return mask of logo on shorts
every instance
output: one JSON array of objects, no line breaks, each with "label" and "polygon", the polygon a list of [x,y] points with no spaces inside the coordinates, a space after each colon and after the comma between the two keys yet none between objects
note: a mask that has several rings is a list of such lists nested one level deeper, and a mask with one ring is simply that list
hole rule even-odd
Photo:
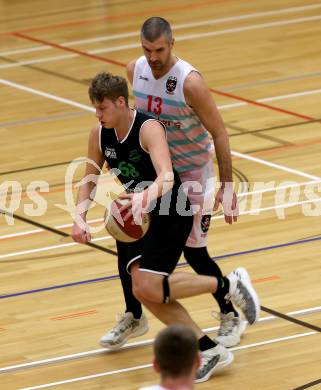
[{"label": "logo on shorts", "polygon": [[174,91],[176,87],[177,83],[177,78],[173,76],[169,76],[169,77],[166,82],[166,92],[169,94],[174,94]]},{"label": "logo on shorts", "polygon": [[207,233],[209,229],[211,220],[211,215],[203,215],[201,221],[201,228],[203,233]]}]

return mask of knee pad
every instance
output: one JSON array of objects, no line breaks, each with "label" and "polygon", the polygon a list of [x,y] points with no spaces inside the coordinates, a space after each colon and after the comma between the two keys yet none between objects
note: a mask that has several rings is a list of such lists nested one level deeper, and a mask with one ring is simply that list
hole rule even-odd
[{"label": "knee pad", "polygon": [[170,301],[170,289],[168,279],[168,275],[165,275],[163,281],[163,303],[168,304]]}]

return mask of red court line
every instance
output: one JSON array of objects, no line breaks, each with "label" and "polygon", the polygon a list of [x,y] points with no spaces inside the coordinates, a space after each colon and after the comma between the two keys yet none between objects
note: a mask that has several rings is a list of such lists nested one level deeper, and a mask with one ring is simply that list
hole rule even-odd
[{"label": "red court line", "polygon": [[[13,32],[9,34],[20,38],[39,43],[59,49],[70,52],[75,53],[81,56],[85,56],[89,58],[105,62],[123,67],[126,67],[126,64],[121,62],[110,59],[92,54],[79,50],[57,44],[53,42],[48,41],[37,38],[24,34],[17,32]],[[208,89],[212,92],[218,94],[240,101],[275,111],[285,114],[301,118],[307,120],[315,120],[314,118],[288,110],[282,109],[278,107],[273,106],[248,99],[211,88]]]},{"label": "red court line", "polygon": [[95,309],[92,310],[84,312],[72,313],[55,317],[51,317],[50,320],[55,320],[53,321],[59,320],[63,320],[72,318],[76,318],[86,316],[97,313],[97,310]]},{"label": "red court line", "polygon": [[210,87],[210,91],[214,93],[234,99],[245,102],[249,104],[255,105],[261,107],[270,109],[279,112],[287,114],[307,120],[315,120],[315,118],[305,115],[301,114],[291,111],[283,109],[273,106],[245,98],[232,94],[214,89]]},{"label": "red court line", "polygon": [[280,279],[280,276],[274,275],[269,277],[256,279],[251,282],[256,283],[261,283],[265,282],[272,281]]},{"label": "red court line", "polygon": [[[41,43],[44,45],[51,46],[55,48],[73,53],[79,54],[80,56],[84,56],[96,60],[106,62],[110,64],[117,65],[125,68],[126,64],[122,62],[113,60],[108,58],[99,56],[85,52],[85,51],[74,49],[70,47],[63,46],[53,42],[47,41],[43,39],[35,38],[28,35],[17,32],[9,33],[18,38],[26,39],[26,40],[34,42]],[[230,93],[217,90],[218,89],[208,88],[211,92],[228,97],[232,99],[237,100],[260,107],[279,112],[283,114],[294,116],[301,119],[310,120],[315,120],[315,118],[305,115],[301,114],[281,108],[258,102],[254,100],[244,98],[240,96],[234,95]]]},{"label": "red court line", "polygon": [[63,46],[59,44],[52,42],[29,36],[18,32],[14,32],[9,34],[11,35],[34,42],[39,43],[46,45],[51,46],[55,48],[70,52],[75,53],[81,56],[85,56],[90,58],[93,59],[106,62],[112,64],[117,65],[122,67],[126,67],[126,64],[125,64],[121,62],[110,59],[92,54],[72,48]]},{"label": "red court line", "polygon": [[31,28],[27,29],[23,29],[9,32],[4,32],[0,33],[1,34],[8,34],[10,35],[14,32],[31,32],[43,30],[48,30],[71,26],[79,25],[83,25],[97,22],[97,21],[125,19],[138,16],[149,16],[156,15],[160,13],[168,13],[174,11],[180,11],[184,9],[192,9],[205,7],[208,5],[213,5],[213,3],[217,3],[221,2],[224,3],[228,0],[209,0],[211,1],[200,2],[192,4],[188,4],[174,7],[148,9],[144,11],[140,12],[125,13],[120,15],[102,16],[94,18],[71,21],[67,21],[62,23]]}]

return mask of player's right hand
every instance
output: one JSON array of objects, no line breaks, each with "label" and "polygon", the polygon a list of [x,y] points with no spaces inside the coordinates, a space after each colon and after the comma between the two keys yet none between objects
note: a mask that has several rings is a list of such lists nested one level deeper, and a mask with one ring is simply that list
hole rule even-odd
[{"label": "player's right hand", "polygon": [[220,188],[215,197],[215,203],[213,208],[214,212],[218,210],[220,203],[222,206],[226,223],[231,224],[234,222],[237,222],[237,218],[239,214],[239,209],[237,197],[233,189],[233,183],[225,183],[224,188]]},{"label": "player's right hand", "polygon": [[142,224],[142,215],[147,213],[147,209],[149,208],[151,200],[148,196],[147,190],[143,190],[145,191],[134,193],[123,194],[118,197],[121,199],[127,199],[128,203],[122,206],[119,210],[121,214],[125,211],[127,212],[123,219],[126,221],[132,216],[135,224],[140,225]]},{"label": "player's right hand", "polygon": [[84,244],[91,241],[91,235],[89,231],[89,227],[87,223],[84,221],[82,221],[82,227],[77,224],[79,223],[75,222],[74,223],[72,230],[72,237],[74,241]]}]

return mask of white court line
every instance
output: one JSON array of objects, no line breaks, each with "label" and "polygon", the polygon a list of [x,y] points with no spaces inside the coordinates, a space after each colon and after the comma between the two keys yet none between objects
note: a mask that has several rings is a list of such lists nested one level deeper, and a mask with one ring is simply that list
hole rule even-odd
[{"label": "white court line", "polygon": [[259,158],[248,155],[238,152],[232,150],[231,153],[234,156],[238,157],[258,163],[264,165],[283,171],[290,173],[308,178],[316,181],[320,181],[321,179],[321,178],[316,176],[312,175],[306,173],[295,169],[289,168],[285,166],[267,161]]},{"label": "white court line", "polygon": [[[140,35],[140,32],[136,31],[134,32],[102,36],[94,38],[78,40],[73,41],[69,41],[61,43],[57,43],[61,46],[66,47],[82,45],[83,44],[94,43],[113,40],[132,37]],[[24,54],[33,52],[44,51],[55,49],[51,46],[45,45],[38,45],[40,46],[29,47],[29,48],[13,50],[2,52],[0,52],[0,56],[14,55],[19,54]]]},{"label": "white court line", "polygon": [[9,238],[18,237],[27,235],[31,235],[43,232],[45,230],[43,229],[32,229],[34,230],[23,231],[23,232],[7,234],[0,236],[0,240],[5,240]]},{"label": "white court line", "polygon": [[[273,187],[247,192],[239,192],[236,194],[238,197],[264,193],[269,192],[277,191],[281,189],[293,188],[298,187],[307,186],[313,184],[313,185],[321,183],[321,181],[317,180],[311,180],[313,181],[302,182],[286,185],[279,185],[275,187]],[[43,231],[43,229],[38,229],[27,232],[16,233],[17,236],[21,235],[25,235],[31,233],[35,233]],[[15,236],[16,235],[8,234],[10,235],[6,235],[0,236],[0,240],[6,238]],[[88,223],[100,222],[102,218],[100,218],[96,220],[90,220]],[[248,186],[249,182],[239,182],[240,187],[242,185]],[[59,226],[61,228],[65,227],[69,227],[72,225],[68,224],[63,225]],[[0,196],[7,195],[7,192],[3,191],[2,194],[0,191]],[[18,190],[17,192],[13,192],[10,194],[19,194]]]},{"label": "white court line", "polygon": [[[303,201],[294,202],[273,206],[263,208],[253,209],[245,211],[240,211],[238,215],[257,215],[263,212],[275,210],[280,209],[284,209],[310,203],[321,203],[321,198],[317,198],[311,199]],[[64,247],[68,247],[76,245],[82,245],[75,242],[70,242],[72,243],[61,244],[22,251],[4,254],[0,255],[0,260],[3,259],[29,254],[52,250],[55,249],[59,249]],[[217,220],[224,219],[225,217],[223,214],[218,216],[212,216],[210,220]],[[112,238],[109,236],[105,236],[93,239],[92,240],[93,242]],[[100,220],[103,221],[103,219]]]},{"label": "white court line", "polygon": [[[66,104],[89,111],[95,112],[95,109],[89,106],[82,104],[76,102],[69,99],[62,98],[58,96],[50,94],[16,83],[6,80],[0,78],[0,84],[2,84],[15,88],[47,98]],[[279,164],[271,163],[265,160],[254,157],[237,152],[232,150],[230,154],[243,158],[265,165],[278,169],[301,176],[309,178],[316,181],[321,179],[319,177],[305,173],[301,171],[289,168]],[[301,93],[297,93],[296,96],[300,96]],[[218,108],[221,109],[220,105]],[[321,92],[321,88],[319,91]]]},{"label": "white court line", "polygon": [[[284,209],[297,206],[299,205],[311,203],[319,203],[321,202],[321,198],[314,198],[316,199],[296,202],[292,202],[290,203],[273,206],[262,208],[254,209],[245,211],[241,211],[240,210],[239,215],[257,215],[261,213],[262,212],[270,211],[280,209]],[[215,216],[211,217],[211,220],[217,220],[225,218],[225,216],[223,215],[218,215],[220,216]]]},{"label": "white court line", "polygon": [[[69,247],[77,245],[83,245],[77,242],[71,242],[69,243],[61,244],[44,247],[21,251],[5,254],[0,255],[0,260],[12,257],[23,255],[36,253],[58,249]],[[100,237],[92,239],[91,242],[98,242],[104,240],[110,239],[113,237],[109,236],[102,236],[104,237]]]},{"label": "white court line", "polygon": [[94,108],[80,103],[51,94],[44,92],[16,83],[7,80],[1,79],[0,80],[0,84],[3,84],[8,86],[14,88],[40,96],[46,98],[75,107],[88,111],[95,112]]},{"label": "white court line", "polygon": [[[81,377],[78,377],[61,381],[54,382],[36,386],[22,388],[19,390],[33,390],[51,387],[69,383],[72,383],[81,381],[88,380],[100,377],[113,375],[152,367],[152,364],[146,364],[133,367],[125,368],[117,370],[104,372]],[[310,331],[312,332],[303,333],[285,337],[267,340],[260,342],[246,345],[238,347],[230,348],[231,351],[243,350],[261,346],[280,342],[299,338],[314,335],[319,332],[314,331]]]},{"label": "white court line", "polygon": [[[236,195],[239,197],[248,196],[257,194],[261,194],[290,188],[294,188],[304,186],[313,185],[321,183],[321,181],[317,181],[313,180],[315,181],[311,181],[281,186],[268,188],[249,192],[241,192]],[[35,234],[39,233],[44,231],[44,229],[35,229],[33,230],[25,231],[17,233],[13,233],[0,236],[0,240],[4,240],[9,238],[18,237]],[[55,229],[68,228],[72,227],[74,225],[71,223],[55,226],[54,227]],[[90,224],[103,221],[103,218],[96,218],[98,219],[88,220],[87,223]],[[104,238],[111,238],[111,236],[107,236]]]},{"label": "white court line", "polygon": [[[287,94],[285,95],[280,95],[276,97],[273,97],[261,99],[256,100],[259,102],[266,102],[280,100],[291,98],[293,97],[293,94]],[[315,90],[311,90],[300,92],[298,96],[306,96],[308,95],[320,93],[321,89],[317,89]]]},{"label": "white court line", "polygon": [[174,40],[181,41],[207,37],[214,36],[218,36],[227,34],[253,30],[260,29],[268,28],[278,26],[282,26],[294,24],[307,22],[316,21],[321,19],[321,14],[316,16],[306,17],[288,20],[259,24],[247,26],[228,29],[210,32],[205,33],[201,33],[191,34],[183,36],[179,36]]},{"label": "white court line", "polygon": [[[25,231],[17,233],[9,234],[4,235],[0,236],[0,240],[10,238],[16,237],[33,234],[39,233],[45,231],[44,229],[32,229],[34,230]],[[68,228],[73,226],[73,223],[70,223],[66,224],[54,226],[55,229],[59,229]],[[88,220],[87,223],[90,224],[103,221],[103,218],[100,218],[96,219]]]},{"label": "white court line", "polygon": [[[4,69],[13,68],[26,65],[31,65],[49,62],[52,62],[64,60],[75,58],[80,56],[77,54],[67,54],[65,55],[53,56],[31,60],[20,61],[15,63],[3,64],[0,65],[0,69]],[[90,52],[90,54],[95,54],[91,52]]]},{"label": "white court line", "polygon": [[[173,31],[194,27],[198,27],[237,21],[262,17],[278,15],[282,14],[299,12],[321,8],[321,4],[313,4],[311,5],[296,7],[286,8],[274,11],[267,11],[235,16],[225,18],[211,19],[198,22],[185,23],[181,24],[173,24],[172,27]],[[60,45],[66,47],[79,45],[113,40],[133,37],[140,36],[140,32],[138,31],[126,33],[115,34],[93,38],[65,42]],[[51,46],[42,45],[28,48],[12,50],[0,52],[0,56],[21,54],[52,49]]]},{"label": "white court line", "polygon": [[[18,89],[43,97],[47,98],[66,104],[88,111],[95,112],[94,108],[90,106],[79,103],[74,101],[51,94],[29,87],[3,79],[0,79],[0,83]],[[294,93],[286,95],[277,96],[258,99],[257,98],[256,102],[263,102],[277,100],[293,98],[315,94],[321,93],[321,89],[316,90],[312,90]],[[246,102],[240,102],[231,104],[219,105],[218,108],[219,110],[240,107],[250,105]]]},{"label": "white court line", "polygon": [[[0,78],[0,83],[31,93],[47,98],[52,99],[59,102],[70,105],[89,111],[95,111],[92,107],[75,102],[69,99],[62,98],[55,95],[50,94],[28,87],[6,80]],[[236,152],[232,150],[231,153],[242,158],[245,158],[256,162],[265,165],[291,173],[294,173],[301,176],[311,178],[316,181],[321,179],[315,176],[277,164],[271,163],[265,160],[256,158],[251,156]],[[0,259],[15,256],[12,254],[5,254],[0,256]],[[297,205],[307,203],[307,201],[301,203],[299,202],[291,205],[291,206],[286,205],[287,207],[291,207]],[[266,211],[274,208],[264,208],[266,209],[261,209],[255,210],[255,212],[262,211]],[[220,216],[218,217],[211,217],[214,219],[219,219],[225,216]],[[21,254],[23,253],[17,251],[15,255]],[[279,208],[283,207],[283,205],[275,207],[275,208]],[[315,202],[318,200],[312,200],[309,202]],[[35,250],[40,251],[40,247]],[[25,255],[27,251],[23,251]],[[55,249],[59,246],[55,246],[54,245]],[[252,213],[250,211],[246,213]],[[246,214],[243,211],[242,214]],[[49,248],[44,250],[50,250]]]},{"label": "white court line", "polygon": [[[0,79],[0,83],[15,88],[47,98],[66,104],[79,108],[83,109],[87,111],[96,112],[91,106],[86,105],[64,98],[55,95],[49,94],[39,90],[16,83],[4,79]],[[255,102],[263,102],[277,100],[295,98],[308,95],[317,94],[321,93],[321,88],[316,90],[312,90],[300,92],[292,93],[292,94],[262,98],[255,100]],[[237,103],[228,104],[222,105],[218,105],[218,109],[220,110],[246,106],[250,104],[246,102],[239,102]]]},{"label": "white court line", "polygon": [[[321,180],[315,181],[317,180],[313,180],[311,181],[310,181],[298,183],[286,185],[280,185],[280,186],[263,189],[258,190],[254,191],[246,192],[241,192],[237,193],[237,196],[240,197],[253,195],[257,194],[261,194],[269,192],[277,191],[282,189],[294,188],[304,186],[308,186],[313,184],[313,185],[321,183]],[[1,240],[1,235],[0,238]]]},{"label": "white court line", "polygon": [[[214,36],[218,36],[226,34],[234,33],[278,26],[281,26],[294,24],[315,21],[321,19],[321,15],[316,15],[318,16],[314,16],[289,20],[280,21],[276,22],[266,23],[223,30],[209,32],[196,34],[191,34],[179,36],[175,37],[176,41],[182,41],[194,39]],[[31,65],[37,63],[51,62],[59,60],[73,58],[80,55],[76,54],[63,55],[65,56],[49,57],[40,59],[32,60],[0,65],[0,69],[4,69],[18,67],[24,65]],[[85,53],[92,54],[98,54],[110,52],[114,52],[122,50],[126,50],[130,48],[138,48],[142,46],[139,42],[135,44],[130,44],[110,47],[101,49],[90,50]]]},{"label": "white court line", "polygon": [[[68,361],[86,357],[95,356],[95,355],[112,353],[114,352],[103,348],[99,348],[101,349],[97,349],[83,352],[46,359],[31,362],[8,366],[0,368],[0,374],[2,373],[29,368],[45,365]],[[290,312],[285,314],[291,316],[299,316],[317,313],[321,311],[321,306],[316,306],[318,307],[313,307]],[[129,343],[123,346],[120,350],[131,349],[139,347],[143,347],[152,345],[155,339],[149,339],[140,341]],[[259,319],[258,321],[261,323],[280,319],[279,317],[271,316],[267,316]],[[212,327],[203,329],[203,333],[212,333],[220,327],[216,326],[217,327]],[[235,350],[242,348],[240,347],[236,347]]]},{"label": "white court line", "polygon": [[131,367],[118,370],[111,371],[82,377],[76,378],[71,379],[63,381],[50,383],[33,387],[23,388],[19,389],[22,390],[30,390],[51,387],[63,384],[76,382],[95,378],[117,374],[133,371],[134,371],[146,368],[149,368],[153,365],[149,363],[150,364],[147,364]]},{"label": "white court line", "polygon": [[[262,98],[255,100],[255,102],[257,102],[261,103],[280,100],[285,99],[295,98],[305,96],[321,93],[321,89],[317,89],[315,90],[311,90],[284,95],[281,95],[272,97]],[[234,103],[222,105],[217,107],[221,110],[233,108],[246,106],[250,104],[246,102],[237,102],[239,103]]]}]

